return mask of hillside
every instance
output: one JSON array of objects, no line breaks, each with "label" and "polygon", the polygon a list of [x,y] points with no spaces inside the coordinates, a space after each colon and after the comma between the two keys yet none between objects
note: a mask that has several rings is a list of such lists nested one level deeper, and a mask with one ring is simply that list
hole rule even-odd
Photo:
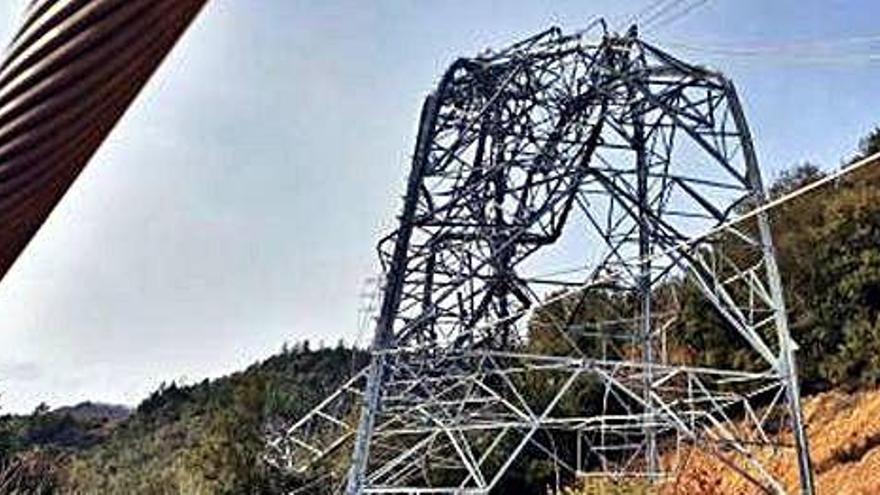
[{"label": "hillside", "polygon": [[305,344],[282,352],[235,374],[215,380],[184,386],[173,383],[162,386],[130,413],[123,408],[88,403],[51,411],[42,406],[30,416],[7,415],[0,418],[1,453],[6,460],[6,475],[0,475],[0,493],[115,493],[124,494],[278,493],[278,484],[284,483],[263,467],[257,460],[262,449],[264,427],[274,421],[298,416],[335,386],[363,356],[343,348],[311,350]]},{"label": "hillside", "polygon": [[[867,495],[880,493],[880,477],[876,474],[880,468],[880,390],[851,393],[835,391],[820,394],[805,401],[805,413],[807,420],[818,493],[860,494]],[[660,491],[665,494],[694,495],[735,493],[744,495],[759,492],[713,460],[705,457],[695,457],[673,486]],[[797,471],[792,463],[774,463],[773,468],[785,481],[790,491],[794,491],[797,480]]]},{"label": "hillside", "polygon": [[[236,419],[258,420],[256,415],[242,414],[249,388],[261,378],[293,392],[307,382],[329,384],[328,377],[343,372],[352,354],[344,350],[304,351],[286,351],[235,375],[187,387],[165,386],[132,412],[119,407],[88,403],[26,417],[4,416],[0,422],[5,433],[13,423],[20,428],[30,420],[22,437],[29,443],[19,453],[23,470],[16,481],[23,487],[28,478],[49,477],[62,489],[87,493],[272,493],[271,478],[248,460],[259,447],[258,437],[251,437],[253,422],[234,427],[216,406],[229,405]],[[806,399],[805,408],[819,493],[880,494],[880,478],[870,475],[880,469],[880,390],[850,392],[828,391]],[[694,456],[675,483],[659,491],[666,495],[750,494],[755,492],[738,477],[721,468],[713,458]],[[793,465],[779,464],[774,467],[792,485],[797,475]],[[290,407],[301,408],[302,404],[291,395]],[[238,492],[224,489],[222,483],[244,489]],[[595,491],[572,491],[568,494],[587,495]],[[245,443],[235,448],[235,442],[241,440]]]}]

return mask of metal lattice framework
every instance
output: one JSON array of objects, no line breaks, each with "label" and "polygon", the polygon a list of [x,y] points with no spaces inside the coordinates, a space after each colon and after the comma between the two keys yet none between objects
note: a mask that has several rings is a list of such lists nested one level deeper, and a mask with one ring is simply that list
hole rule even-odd
[{"label": "metal lattice framework", "polygon": [[[736,222],[737,215],[764,202],[764,192],[748,128],[733,85],[722,75],[682,61],[639,39],[634,28],[624,35],[605,33],[594,43],[583,33],[565,35],[555,28],[502,50],[454,62],[425,102],[399,227],[378,245],[385,277],[369,367],[270,443],[273,463],[300,471],[343,450],[351,453],[345,493],[435,493],[486,494],[500,485],[520,455],[545,456],[557,469],[580,474],[660,480],[679,468],[677,453],[693,447],[711,454],[767,492],[780,493],[787,489],[762,462],[768,449],[794,456],[800,469],[800,490],[812,494],[809,460],[801,416],[793,351],[769,227],[763,213]],[[724,368],[703,366],[698,352],[670,352],[667,342],[679,326],[677,290],[686,285],[695,289],[718,323],[748,360]]]}]

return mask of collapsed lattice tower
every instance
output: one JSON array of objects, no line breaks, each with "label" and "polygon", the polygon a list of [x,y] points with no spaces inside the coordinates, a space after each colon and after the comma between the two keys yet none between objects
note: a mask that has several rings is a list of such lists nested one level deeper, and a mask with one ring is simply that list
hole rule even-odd
[{"label": "collapsed lattice tower", "polygon": [[[271,443],[277,459],[293,470],[347,450],[351,453],[346,493],[487,493],[498,486],[521,456],[545,456],[557,470],[613,478],[636,476],[658,481],[678,468],[679,452],[696,450],[715,457],[766,491],[782,492],[785,488],[764,465],[768,452],[787,451],[798,460],[802,492],[813,491],[791,340],[766,212],[737,220],[742,213],[766,202],[749,129],[732,83],[724,75],[679,60],[638,38],[634,28],[624,35],[605,34],[596,42],[553,29],[499,51],[455,61],[424,104],[399,227],[378,245],[384,278],[370,366]],[[681,291],[701,299],[707,329],[725,335],[733,358],[713,363],[682,339]]]}]

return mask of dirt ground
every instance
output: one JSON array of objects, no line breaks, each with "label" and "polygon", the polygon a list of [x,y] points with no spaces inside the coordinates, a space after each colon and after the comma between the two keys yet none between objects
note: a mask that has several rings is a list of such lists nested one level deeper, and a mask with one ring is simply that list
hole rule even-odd
[{"label": "dirt ground", "polygon": [[[804,405],[818,495],[880,495],[880,390],[850,394],[834,391],[807,398]],[[587,486],[578,490],[568,490],[569,495],[617,494],[658,493],[662,495],[745,495],[762,493],[741,476],[728,469],[715,456],[695,451],[688,456],[684,468],[675,479],[661,487],[650,490],[634,486],[601,487]],[[794,457],[790,455],[783,456],[769,452],[761,455],[763,463],[785,483],[788,493],[797,493],[797,471]]]}]

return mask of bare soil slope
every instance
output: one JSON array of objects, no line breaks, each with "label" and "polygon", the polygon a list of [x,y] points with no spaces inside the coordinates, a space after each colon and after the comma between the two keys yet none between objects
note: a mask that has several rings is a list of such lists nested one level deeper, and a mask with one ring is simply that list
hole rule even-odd
[{"label": "bare soil slope", "polygon": [[[836,494],[871,495],[880,494],[880,390],[850,394],[834,391],[821,394],[805,400],[805,412],[818,494]],[[696,455],[691,461],[676,483],[665,486],[661,493],[688,495],[759,493],[750,484],[729,470],[724,468],[713,458]],[[784,459],[770,460],[771,469],[784,480],[791,493],[796,493],[797,469],[789,455]]]},{"label": "bare soil slope", "polygon": [[[837,391],[828,392],[806,399],[804,405],[818,495],[880,495],[880,390],[848,394]],[[746,495],[763,493],[747,481],[726,467],[714,457],[695,451],[689,458],[685,468],[676,479],[654,491],[662,495]],[[784,481],[789,493],[797,493],[797,471],[792,456],[776,456],[768,452],[762,461],[776,475]],[[565,492],[570,495],[615,494],[631,494],[652,493],[643,486],[601,487],[586,486],[582,489]]]}]

